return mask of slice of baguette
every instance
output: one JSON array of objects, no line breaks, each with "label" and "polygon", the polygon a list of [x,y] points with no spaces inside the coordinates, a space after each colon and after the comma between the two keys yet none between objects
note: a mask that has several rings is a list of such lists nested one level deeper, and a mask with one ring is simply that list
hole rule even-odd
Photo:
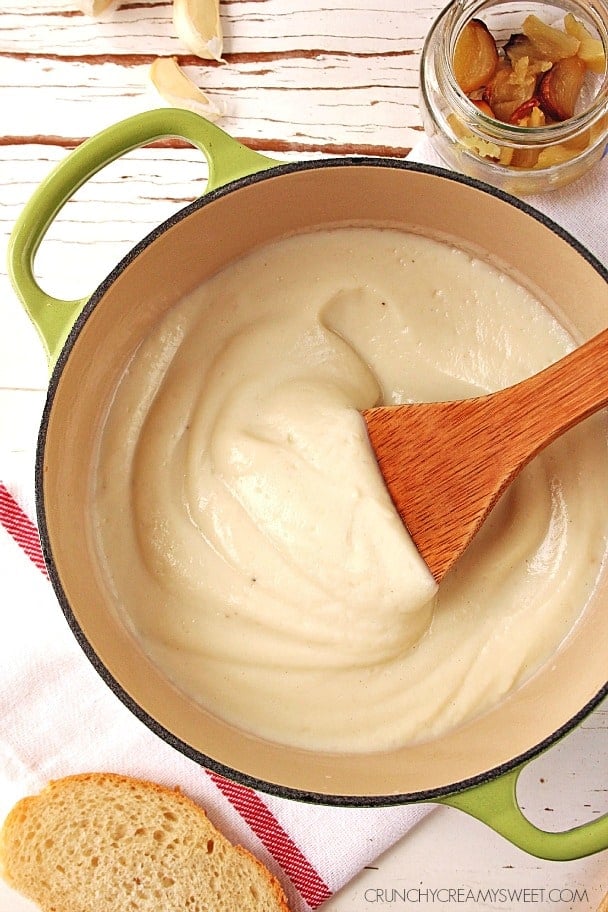
[{"label": "slice of baguette", "polygon": [[289,912],[287,902],[279,883],[261,863],[242,847],[232,845],[210,822],[202,809],[179,791],[116,774],[94,773],[71,776],[51,782],[39,795],[21,799],[10,812],[0,834],[0,871],[8,883],[48,912],[194,912]]}]

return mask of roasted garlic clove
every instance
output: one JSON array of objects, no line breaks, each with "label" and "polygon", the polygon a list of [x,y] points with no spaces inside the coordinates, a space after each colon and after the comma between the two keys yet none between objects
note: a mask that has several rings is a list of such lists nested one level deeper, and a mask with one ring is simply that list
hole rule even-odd
[{"label": "roasted garlic clove", "polygon": [[536,76],[527,73],[526,58],[522,58],[523,65],[514,69],[507,67],[499,69],[486,86],[484,93],[484,100],[488,103],[497,119],[509,123],[514,112],[522,105],[534,96],[536,88]]},{"label": "roasted garlic clove", "polygon": [[486,85],[493,75],[498,65],[498,53],[495,40],[482,20],[472,19],[465,26],[459,36],[456,45],[452,64],[455,77],[462,91],[468,94]]},{"label": "roasted garlic clove", "polygon": [[566,33],[576,38],[581,42],[585,40],[593,38],[593,36],[581,21],[577,19],[572,13],[567,13],[564,18],[564,28]]},{"label": "roasted garlic clove", "polygon": [[573,14],[569,13],[564,17],[564,27],[566,32],[579,40],[580,44],[577,54],[585,63],[587,68],[593,72],[600,74],[604,73],[606,66],[606,60],[602,41],[591,34],[584,24],[575,18]]},{"label": "roasted garlic clove", "polygon": [[223,51],[223,36],[219,11],[219,0],[174,0],[173,7],[173,20],[177,34],[191,52],[204,59],[210,59],[221,60]]},{"label": "roasted garlic clove", "polygon": [[569,161],[576,157],[580,153],[575,150],[567,149],[564,145],[558,144],[559,145],[548,146],[540,151],[536,165],[534,167],[537,169],[543,169]]},{"label": "roasted garlic clove", "polygon": [[151,82],[164,100],[170,105],[190,110],[202,115],[213,122],[223,115],[223,110],[189,79],[180,67],[176,59],[172,57],[156,58],[150,68],[149,77]]},{"label": "roasted garlic clove", "polygon": [[576,55],[558,60],[553,66],[543,77],[539,86],[539,96],[542,108],[548,114],[558,120],[565,120],[573,116],[582,85],[585,77],[586,67],[584,62]]},{"label": "roasted garlic clove", "polygon": [[606,67],[606,61],[602,43],[599,39],[591,39],[582,40],[577,55],[585,64],[587,69],[598,74],[604,74]]},{"label": "roasted garlic clove", "polygon": [[557,28],[548,25],[532,13],[525,18],[522,27],[522,31],[532,42],[538,50],[536,56],[552,62],[576,55],[580,45],[580,40],[574,36]]},{"label": "roasted garlic clove", "polygon": [[535,59],[539,53],[537,47],[527,36],[522,33],[513,33],[504,47],[505,54],[513,66],[521,58],[525,57],[529,60]]}]

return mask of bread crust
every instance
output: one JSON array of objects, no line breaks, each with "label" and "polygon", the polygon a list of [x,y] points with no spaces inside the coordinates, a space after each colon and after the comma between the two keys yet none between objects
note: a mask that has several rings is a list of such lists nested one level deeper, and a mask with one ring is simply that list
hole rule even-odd
[{"label": "bread crust", "polygon": [[[210,821],[204,809],[177,788],[170,788],[150,781],[108,772],[87,772],[50,781],[39,794],[21,799],[10,811],[0,832],[0,872],[9,885],[26,895],[47,912],[107,912],[115,907],[121,910],[201,910],[209,908],[192,892],[203,876],[209,880],[209,895],[219,896],[213,908],[273,912],[290,912],[281,884],[253,854],[241,846],[232,844]],[[83,857],[95,862],[95,868],[87,867]],[[150,869],[150,856],[157,865]],[[180,883],[180,876],[193,883]]]}]

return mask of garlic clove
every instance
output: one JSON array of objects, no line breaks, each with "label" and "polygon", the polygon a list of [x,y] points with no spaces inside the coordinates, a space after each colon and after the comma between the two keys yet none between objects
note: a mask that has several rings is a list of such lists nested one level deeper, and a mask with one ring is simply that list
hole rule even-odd
[{"label": "garlic clove", "polygon": [[166,102],[173,106],[193,111],[212,121],[219,119],[225,113],[223,108],[210,99],[181,69],[175,58],[171,57],[162,57],[156,59],[150,67],[149,77],[152,84]]},{"label": "garlic clove", "polygon": [[486,85],[493,76],[497,69],[499,60],[496,42],[483,21],[476,19],[471,19],[464,27],[457,40],[452,63],[455,77],[462,91],[467,94]]},{"label": "garlic clove", "polygon": [[78,0],[77,6],[80,11],[86,15],[93,17],[97,17],[112,10],[119,5],[120,0]]},{"label": "garlic clove", "polygon": [[220,61],[222,57],[223,47],[223,36],[219,11],[219,0],[174,0],[173,7],[173,20],[177,34],[191,52],[204,59],[214,59]]}]

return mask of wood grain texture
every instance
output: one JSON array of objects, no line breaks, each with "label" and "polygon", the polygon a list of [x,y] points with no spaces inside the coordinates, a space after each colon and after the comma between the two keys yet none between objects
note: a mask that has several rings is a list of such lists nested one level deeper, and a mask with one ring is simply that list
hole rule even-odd
[{"label": "wood grain texture", "polygon": [[404,156],[418,139],[421,127],[418,105],[418,68],[424,36],[442,3],[433,0],[428,9],[414,10],[393,0],[349,3],[341,0],[331,4],[236,0],[221,4],[225,63],[207,62],[192,56],[174,34],[170,2],[128,3],[97,21],[75,12],[71,4],[47,0],[33,5],[20,0],[0,11],[0,62],[5,78],[4,109],[9,118],[2,133],[20,143],[24,137],[57,137],[61,123],[67,146],[99,129],[99,109],[112,110],[113,121],[162,103],[147,81],[150,62],[158,55],[176,55],[193,81],[224,103],[228,112],[221,125],[238,139],[256,141],[264,151],[295,152],[305,155],[378,154]]},{"label": "wood grain texture", "polygon": [[543,448],[576,423],[606,405],[608,401],[608,374],[597,367],[608,357],[608,331],[604,331],[540,373],[510,388],[490,395],[458,401],[371,408],[363,412],[370,440],[392,499],[413,540],[436,580],[441,580],[466,548],[501,495],[523,467]]},{"label": "wood grain texture", "polygon": [[[230,0],[221,3],[225,64],[202,61],[190,54],[174,34],[171,0],[138,0],[126,3],[97,21],[79,13],[72,0],[14,0],[0,9],[0,77],[3,95],[3,125],[0,137],[0,178],[3,188],[3,204],[0,208],[0,243],[5,247],[15,219],[40,181],[70,150],[99,130],[126,117],[164,104],[148,82],[149,65],[159,55],[176,55],[189,77],[225,106],[226,114],[219,125],[250,147],[281,160],[318,159],[343,155],[378,155],[404,157],[421,135],[421,122],[418,107],[418,67],[424,37],[443,2],[435,0],[418,7],[400,0]],[[128,250],[155,225],[204,191],[207,169],[198,152],[176,139],[128,155],[85,186],[61,213],[41,247],[36,264],[39,281],[49,292],[68,297],[89,293]],[[0,279],[5,331],[0,336],[0,388],[42,389],[47,379],[37,360],[18,357],[19,343],[30,338],[31,330],[2,272]]]},{"label": "wood grain texture", "polygon": [[[392,57],[362,62],[356,58],[325,55],[321,60],[282,58],[262,64],[248,61],[222,67],[185,66],[185,72],[227,111],[219,126],[250,145],[253,140],[263,151],[297,151],[303,157],[314,153],[391,155],[403,158],[419,135],[415,68],[412,72],[410,58]],[[165,104],[149,83],[148,75],[152,56],[131,62],[126,66],[118,59],[100,61],[53,59],[46,60],[44,68],[33,67],[28,59],[9,57],[2,61],[3,72],[11,87],[4,93],[5,115],[3,133],[18,143],[34,136],[39,144],[63,130],[65,144],[69,146],[117,120]]]}]

